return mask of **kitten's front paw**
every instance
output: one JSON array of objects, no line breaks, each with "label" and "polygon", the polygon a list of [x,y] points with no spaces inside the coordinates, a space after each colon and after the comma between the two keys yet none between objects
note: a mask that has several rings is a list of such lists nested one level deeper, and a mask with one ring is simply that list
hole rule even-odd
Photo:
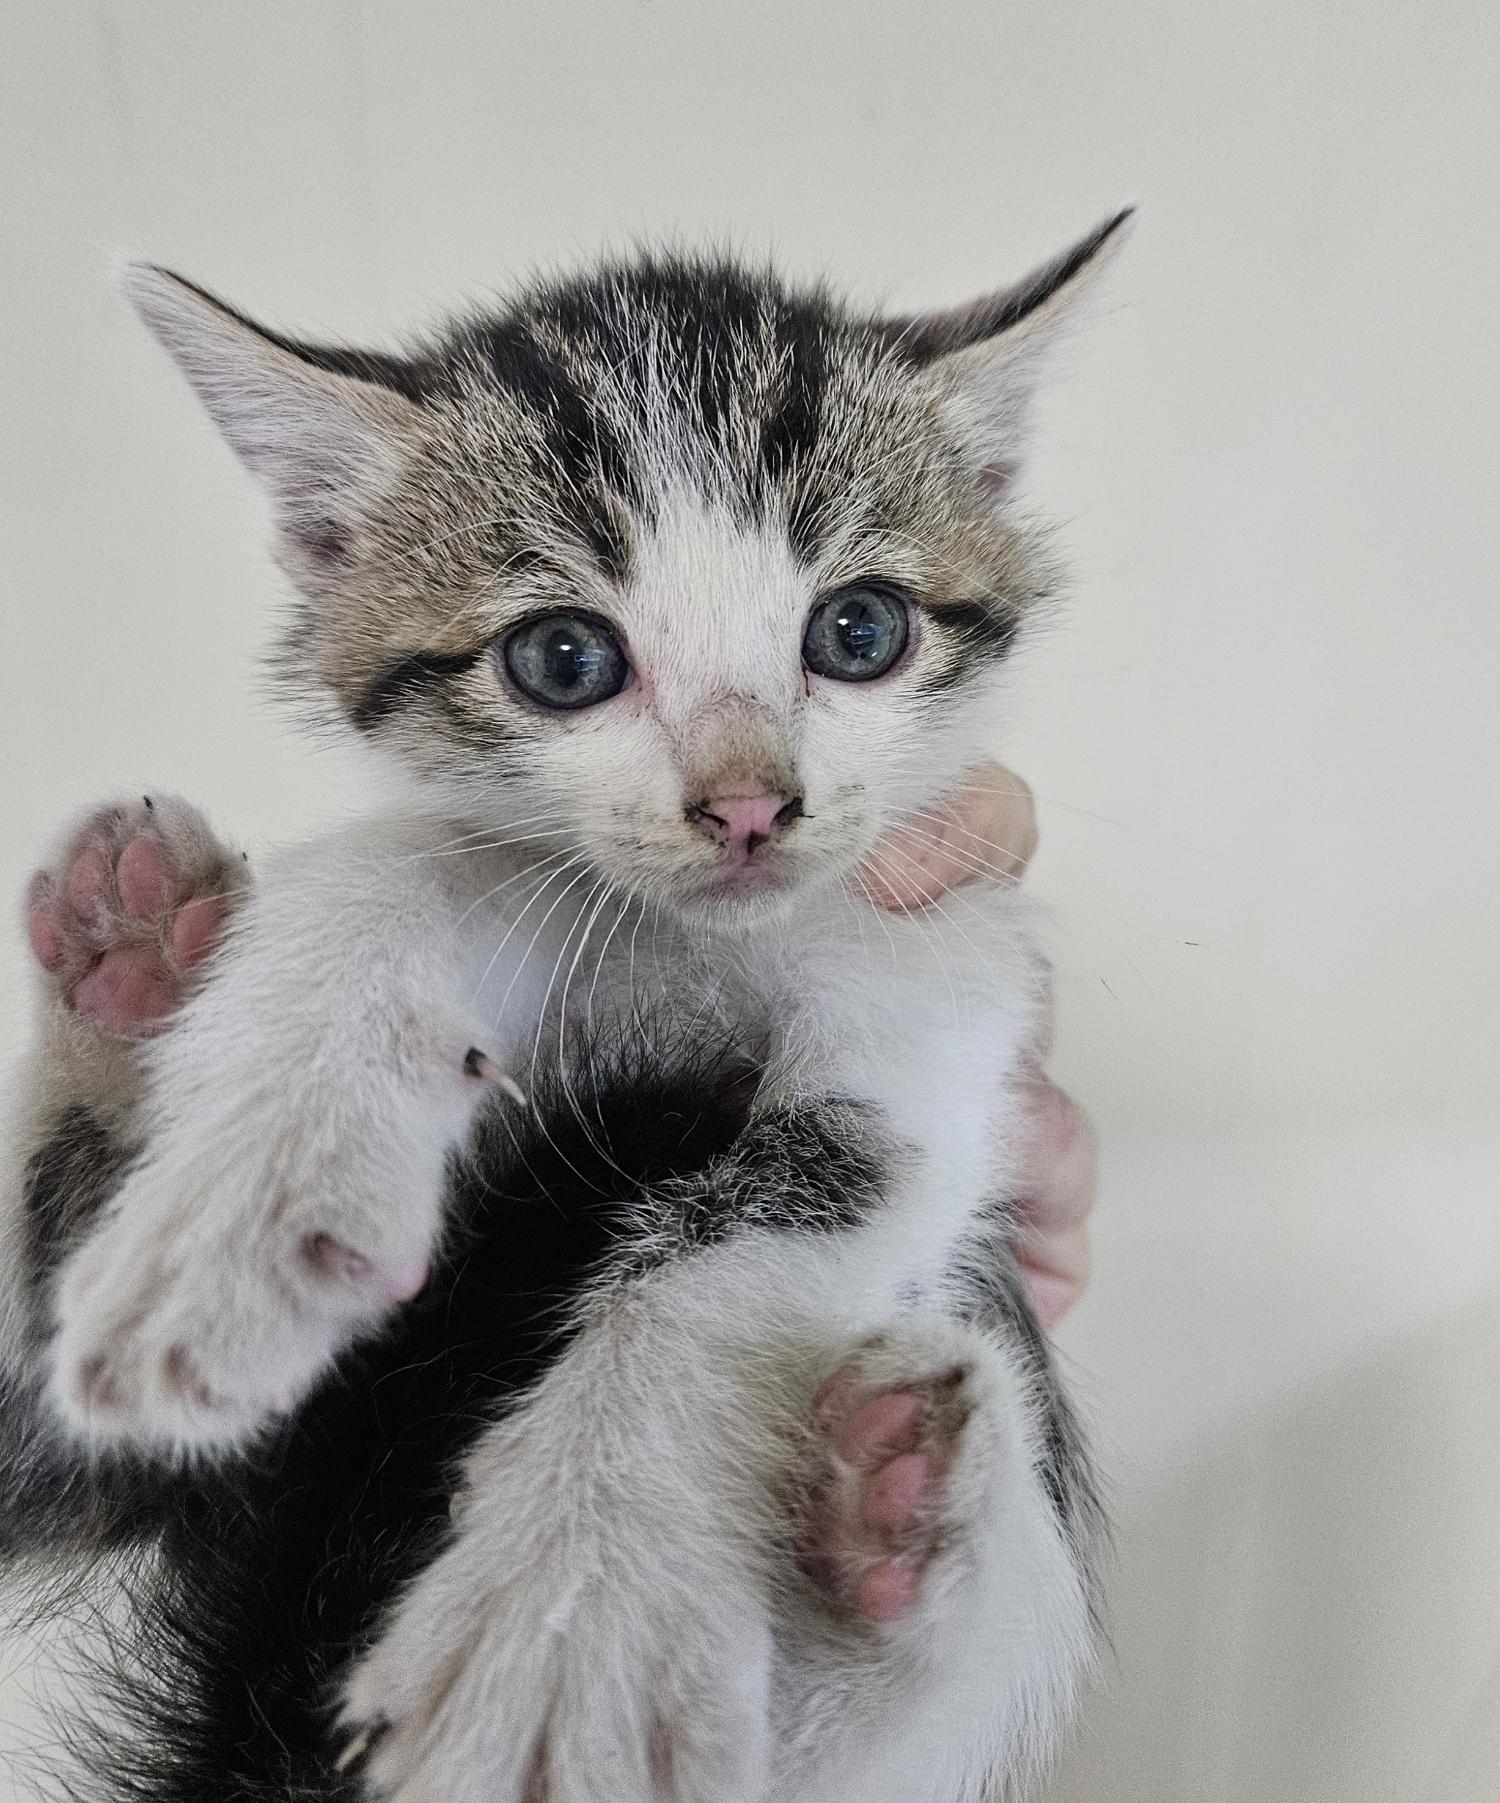
[{"label": "kitten's front paw", "polygon": [[125,1182],[110,1215],[66,1265],[57,1295],[53,1396],[74,1428],[97,1441],[130,1440],[182,1451],[231,1444],[289,1410],[342,1348],[420,1290],[427,1276],[431,1216],[414,1224],[401,1198],[391,1198],[379,1223],[366,1195],[353,1210],[325,1183],[318,1198],[323,1210],[309,1209],[301,1196],[255,1193],[265,1169],[232,1171],[203,1162],[198,1174],[146,1165]]},{"label": "kitten's front paw", "polygon": [[52,862],[32,877],[26,900],[26,928],[31,949],[64,1006],[110,1038],[135,1040],[161,1032],[181,1003],[195,972],[216,944],[228,916],[249,884],[243,858],[217,838],[201,813],[177,796],[160,795],[96,807],[70,832]]}]

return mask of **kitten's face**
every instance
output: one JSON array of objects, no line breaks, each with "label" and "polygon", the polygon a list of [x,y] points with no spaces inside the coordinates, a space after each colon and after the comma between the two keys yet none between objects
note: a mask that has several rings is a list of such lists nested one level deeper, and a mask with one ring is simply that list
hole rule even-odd
[{"label": "kitten's face", "polygon": [[866,320],[730,267],[642,264],[534,295],[508,313],[461,326],[427,352],[402,361],[287,345],[156,270],[136,275],[131,290],[271,498],[285,564],[307,600],[283,658],[288,674],[325,695],[440,808],[478,826],[536,835],[539,856],[578,856],[626,891],[714,921],[761,917],[801,890],[849,878],[888,825],[930,802],[981,753],[1018,625],[1048,587],[1044,559],[1010,515],[1022,408],[1037,347],[1030,330],[1097,257],[1104,231],[1025,287],[968,313],[899,323]]},{"label": "kitten's face", "polygon": [[779,518],[753,519],[684,485],[633,526],[625,571],[532,567],[499,587],[485,583],[464,610],[480,654],[377,735],[447,805],[487,823],[523,822],[565,837],[542,842],[544,849],[584,848],[603,875],[681,910],[762,913],[799,886],[846,877],[896,815],[931,798],[974,758],[1012,620],[1001,615],[976,634],[969,612],[940,616],[942,568],[893,536],[799,556]]}]

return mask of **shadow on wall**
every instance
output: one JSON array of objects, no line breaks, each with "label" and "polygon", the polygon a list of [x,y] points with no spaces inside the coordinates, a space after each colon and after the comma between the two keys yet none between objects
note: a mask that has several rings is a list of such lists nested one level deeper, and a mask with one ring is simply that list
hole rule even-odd
[{"label": "shadow on wall", "polygon": [[1484,1803],[1500,1794],[1500,1290],[1415,1335],[1398,1340],[1294,1405],[1229,1419],[1193,1460],[1115,1498],[1117,1554],[1108,1589],[1114,1648],[1084,1704],[1076,1744],[1044,1792],[1048,1803]]}]

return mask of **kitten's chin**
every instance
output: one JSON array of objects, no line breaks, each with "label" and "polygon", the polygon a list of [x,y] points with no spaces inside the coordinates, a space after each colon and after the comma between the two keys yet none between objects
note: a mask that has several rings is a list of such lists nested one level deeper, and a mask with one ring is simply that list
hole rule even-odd
[{"label": "kitten's chin", "polygon": [[814,894],[837,889],[854,874],[846,855],[790,855],[769,848],[762,855],[737,861],[700,859],[687,866],[665,862],[658,866],[621,858],[615,868],[622,886],[637,896],[643,905],[662,908],[697,931],[747,932],[791,914]]},{"label": "kitten's chin", "polygon": [[711,901],[701,899],[677,906],[677,913],[684,926],[692,933],[731,940],[751,937],[767,929],[773,929],[791,910],[795,892],[779,891],[765,894]]},{"label": "kitten's chin", "polygon": [[754,930],[790,913],[813,892],[836,886],[841,872],[823,868],[814,871],[784,864],[759,866],[753,863],[677,889],[669,904],[679,917],[699,928],[735,933]]},{"label": "kitten's chin", "polygon": [[764,880],[707,886],[678,893],[669,904],[680,917],[696,926],[718,930],[739,931],[772,920],[787,911],[800,891],[795,882]]}]

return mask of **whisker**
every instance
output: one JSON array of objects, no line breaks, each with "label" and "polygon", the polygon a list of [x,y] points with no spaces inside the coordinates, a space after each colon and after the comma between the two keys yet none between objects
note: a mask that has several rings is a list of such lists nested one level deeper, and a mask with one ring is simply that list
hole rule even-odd
[{"label": "whisker", "polygon": [[[568,857],[549,874],[515,916],[493,953],[475,989],[476,999],[482,991],[507,944],[529,912],[554,883],[570,871],[586,864],[586,857],[581,853]],[[502,1018],[511,993],[523,969],[535,940],[535,936],[513,975],[495,1015],[497,1022]],[[576,883],[575,879],[560,892],[565,896]],[[551,909],[543,920],[550,917]]]},{"label": "whisker", "polygon": [[414,862],[446,848],[482,838],[491,833],[517,831],[534,821],[553,820],[560,818],[558,811],[554,809],[515,820],[502,822],[497,821],[485,826],[477,826],[441,841],[436,847],[426,847],[419,851],[409,854],[402,862]]},{"label": "whisker", "polygon": [[458,918],[456,925],[461,926],[481,907],[508,888],[529,877],[537,876],[550,865],[567,856],[565,849],[535,864],[529,865],[493,886],[472,902]]},{"label": "whisker", "polygon": [[524,831],[508,838],[484,841],[468,846],[454,849],[441,849],[417,855],[433,858],[467,856],[496,851],[522,844],[528,844],[550,839],[576,836],[573,827],[563,827],[552,829],[539,830],[533,829]]},{"label": "whisker", "polygon": [[587,1035],[592,1036],[594,1013],[594,1000],[610,944],[634,905],[633,899],[627,897],[607,932],[596,961],[596,968],[586,1001],[585,1016],[585,1027]]},{"label": "whisker", "polygon": [[[557,1040],[560,1080],[575,1117],[594,1149],[619,1176],[629,1181],[629,1176],[595,1135],[567,1078],[565,1048],[567,1002],[573,979],[601,912],[618,890],[613,879],[604,878],[584,903],[582,908],[587,909],[595,894],[599,893],[599,900],[593,905],[563,985],[560,997]],[[601,950],[595,974],[596,983],[612,928]],[[533,1053],[533,1070],[541,1035],[539,1030]],[[596,1108],[598,1101],[597,1086],[595,1090]]]},{"label": "whisker", "polygon": [[[934,949],[939,951],[939,961],[951,996],[956,1022],[965,1017],[968,1010],[960,1008],[957,989],[954,985],[947,958],[941,951],[939,944],[929,925],[922,922],[920,912],[907,915],[919,932],[923,934]],[[879,865],[885,865],[885,873],[889,879],[890,866],[884,864],[886,857],[894,848],[887,846],[880,850],[871,852],[868,856]],[[895,874],[899,877],[901,873],[898,867]],[[972,947],[972,941],[969,941],[972,949],[978,950]],[[966,935],[960,935],[967,939]]]},{"label": "whisker", "polygon": [[986,846],[1019,865],[1024,864],[1024,855],[1021,850],[1002,844],[979,833],[956,818],[926,809],[918,808],[910,810],[903,818],[900,824],[918,820],[929,822],[947,832],[958,831],[967,839]]},{"label": "whisker", "polygon": [[[925,828],[912,824],[916,817],[908,816],[904,824],[914,838],[929,845],[961,867],[976,875],[987,876],[1012,887],[1016,886],[1018,879],[1013,869],[993,863],[975,852],[953,846],[951,842]],[[1002,846],[1002,855],[1008,855]]]},{"label": "whisker", "polygon": [[[538,924],[518,964],[499,1007],[498,1016],[503,1017],[507,1003],[516,983],[524,970],[549,921],[563,900],[587,878],[588,872],[585,859],[579,858],[579,863],[585,863],[585,869],[572,879],[557,895]],[[582,913],[582,907],[579,914],[569,926],[564,936],[562,946],[549,978],[538,1016],[537,1036],[534,1045],[530,1070],[530,1080],[533,1093],[536,1093],[536,1077],[539,1046],[557,974]],[[605,1194],[601,1187],[579,1169],[556,1142],[542,1115],[538,1113],[536,1117],[539,1130],[557,1155],[573,1174],[599,1194]],[[559,1066],[559,1082],[577,1114],[577,1103],[568,1088],[565,1071]],[[590,1144],[608,1159],[609,1155],[589,1135]],[[505,937],[507,941],[519,922],[520,916]],[[549,879],[549,884],[556,876],[564,874],[568,866],[556,873]],[[579,1118],[587,1133],[587,1124],[579,1113]],[[590,898],[597,890],[598,883],[589,892]],[[496,958],[506,942],[502,940],[501,948],[497,948]],[[527,904],[528,910],[537,898]],[[586,900],[583,907],[588,905]]]},{"label": "whisker", "polygon": [[[552,972],[539,1016],[531,1063],[531,1079],[534,1087],[541,1042],[552,992],[575,927],[587,918],[560,993],[557,1038],[559,1083],[572,1111],[590,1146],[620,1176],[628,1181],[628,1175],[599,1140],[585,1116],[568,1078],[565,1048],[567,1002],[572,981],[602,907],[617,887],[611,878],[601,877],[581,903],[577,920],[569,928]],[[552,1142],[564,1162],[570,1162],[557,1146]],[[551,1140],[544,1124],[542,1132]],[[595,895],[601,899],[594,904]]]},{"label": "whisker", "polygon": [[[1047,902],[1048,911],[1075,916],[1096,932],[1104,932],[1097,920],[1090,919],[1087,908],[1091,908],[1105,915],[1134,934],[1151,942],[1197,950],[1203,942],[1174,935],[1155,933],[1104,904],[1090,899],[1086,907],[1082,901],[1071,902],[1049,896]],[[1006,872],[970,855],[969,867],[976,876],[996,878],[1010,886],[1014,886],[1016,879]],[[1131,966],[1132,970],[1145,981],[1144,976],[1123,946],[1106,933],[1107,940]],[[964,862],[949,844],[944,843],[939,848],[959,862]]]}]

